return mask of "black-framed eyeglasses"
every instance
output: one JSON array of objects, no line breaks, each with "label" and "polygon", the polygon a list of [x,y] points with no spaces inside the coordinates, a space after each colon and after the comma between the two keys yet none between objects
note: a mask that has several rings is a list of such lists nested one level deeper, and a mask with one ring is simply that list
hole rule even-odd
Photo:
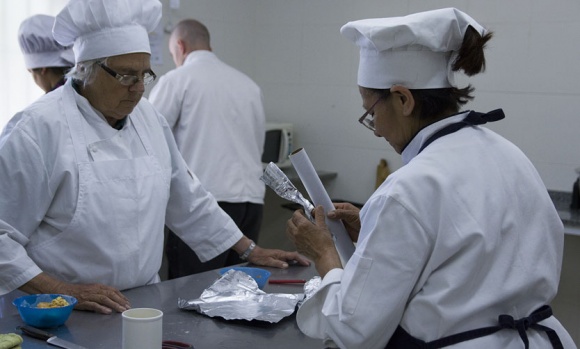
[{"label": "black-framed eyeglasses", "polygon": [[147,85],[152,82],[156,79],[156,75],[153,71],[145,72],[142,78],[134,75],[123,75],[119,74],[108,67],[101,62],[98,63],[98,65],[109,74],[117,80],[121,84],[125,86],[131,86],[135,84],[140,80],[142,80],[144,85]]},{"label": "black-framed eyeglasses", "polygon": [[375,131],[374,116],[374,108],[378,103],[380,101],[385,98],[389,96],[389,93],[386,93],[378,98],[366,112],[360,117],[358,121],[364,126],[370,130],[374,132]]}]

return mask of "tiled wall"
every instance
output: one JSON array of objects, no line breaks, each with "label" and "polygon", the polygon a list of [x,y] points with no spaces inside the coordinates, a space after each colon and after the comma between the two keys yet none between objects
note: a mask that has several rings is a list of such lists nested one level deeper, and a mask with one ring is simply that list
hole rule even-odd
[{"label": "tiled wall", "polygon": [[256,45],[257,54],[254,76],[265,89],[266,105],[269,117],[277,120],[296,122],[296,141],[307,149],[311,158],[320,168],[340,172],[332,194],[354,201],[363,201],[372,193],[376,166],[381,158],[387,159],[393,170],[401,166],[399,158],[384,140],[376,138],[355,122],[363,110],[356,86],[358,49],[338,33],[340,26],[350,20],[372,17],[402,15],[412,12],[453,5],[467,12],[496,33],[495,38],[488,44],[487,72],[468,81],[476,87],[476,99],[467,108],[485,111],[501,107],[506,111],[507,119],[491,127],[522,148],[536,165],[549,189],[570,190],[575,176],[574,168],[580,167],[580,83],[580,67],[574,62],[580,53],[579,19],[580,3],[571,1],[439,1],[341,1],[331,0],[281,1],[264,0],[258,2]]},{"label": "tiled wall", "polygon": [[[554,190],[571,190],[576,168],[580,166],[580,65],[576,63],[580,53],[580,2],[569,0],[513,0],[508,2],[500,0],[356,0],[209,0],[181,1],[181,8],[175,12],[169,9],[169,0],[164,0],[164,26],[190,16],[207,24],[211,32],[214,51],[225,61],[247,73],[263,88],[267,118],[272,121],[294,122],[296,144],[305,147],[312,161],[321,169],[338,172],[339,176],[330,190],[334,196],[363,203],[373,191],[375,168],[381,158],[385,158],[393,170],[402,166],[399,157],[384,140],[376,138],[355,121],[363,111],[356,84],[358,48],[339,34],[340,27],[348,21],[364,18],[405,15],[413,12],[452,6],[467,12],[496,34],[487,49],[487,72],[467,80],[460,77],[459,81],[472,84],[476,89],[476,99],[466,108],[486,111],[501,107],[506,111],[507,119],[489,126],[521,147],[538,169],[548,188]],[[174,66],[166,51],[164,66],[154,68],[160,75]]]}]

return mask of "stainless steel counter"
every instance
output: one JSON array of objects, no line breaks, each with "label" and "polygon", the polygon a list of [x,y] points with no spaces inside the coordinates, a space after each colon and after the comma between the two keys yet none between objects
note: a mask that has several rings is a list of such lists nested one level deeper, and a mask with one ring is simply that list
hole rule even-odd
[{"label": "stainless steel counter", "polygon": [[[163,339],[180,341],[193,344],[196,349],[242,349],[246,348],[259,349],[263,348],[292,349],[324,348],[321,340],[311,339],[302,334],[296,325],[295,314],[274,324],[258,321],[246,321],[242,320],[228,321],[218,318],[211,318],[193,311],[180,310],[177,305],[178,298],[189,299],[198,298],[204,290],[219,277],[218,271],[210,271],[122,292],[130,299],[132,308],[149,307],[161,309],[164,313],[163,320]],[[121,314],[105,315],[75,310],[63,326],[48,331],[61,338],[84,346],[91,349],[110,349],[121,348]],[[15,327],[23,323],[16,309],[12,304],[12,300],[25,293],[15,291],[0,298],[0,333],[19,333]],[[313,267],[293,266],[286,270],[266,268],[272,272],[271,278],[309,279],[317,273]],[[302,285],[268,285],[263,290],[269,293],[303,293]],[[23,349],[55,348],[42,341],[24,336]]]}]

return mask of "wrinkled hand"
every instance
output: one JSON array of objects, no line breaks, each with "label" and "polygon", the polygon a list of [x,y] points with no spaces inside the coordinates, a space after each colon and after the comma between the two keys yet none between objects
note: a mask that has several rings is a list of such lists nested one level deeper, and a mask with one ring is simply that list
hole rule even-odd
[{"label": "wrinkled hand", "polygon": [[303,210],[295,211],[292,217],[287,223],[286,233],[295,245],[298,251],[315,262],[316,268],[322,278],[330,270],[336,268],[343,268],[331,234],[325,222],[324,210],[322,206],[317,206],[313,212],[315,220],[313,224],[304,214]]},{"label": "wrinkled hand", "polygon": [[130,302],[120,291],[112,287],[101,284],[62,284],[57,293],[70,295],[76,298],[78,302],[74,309],[92,311],[103,314],[110,314],[115,311],[120,313],[130,308]]},{"label": "wrinkled hand", "polygon": [[118,290],[112,287],[101,284],[73,284],[67,283],[50,276],[45,273],[41,273],[23,285],[18,289],[31,294],[35,293],[62,294],[73,296],[78,301],[74,308],[78,310],[86,310],[104,314],[110,314],[114,311],[118,312],[122,312],[130,308],[129,300]]},{"label": "wrinkled hand", "polygon": [[293,262],[293,265],[296,261],[300,265],[306,266],[310,265],[310,261],[305,258],[296,252],[290,252],[277,249],[267,249],[256,246],[248,258],[249,262],[256,265],[274,267],[283,269],[288,268],[289,264],[288,262]]},{"label": "wrinkled hand", "polygon": [[335,210],[328,212],[327,216],[332,219],[341,219],[347,231],[353,242],[357,242],[361,227],[360,216],[360,209],[353,205],[349,203],[334,203]]}]

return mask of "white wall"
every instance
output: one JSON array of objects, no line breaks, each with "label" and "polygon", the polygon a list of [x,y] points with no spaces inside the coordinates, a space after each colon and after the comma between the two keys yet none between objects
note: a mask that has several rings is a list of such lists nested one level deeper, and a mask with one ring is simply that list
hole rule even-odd
[{"label": "white wall", "polygon": [[[170,14],[168,0],[164,0],[165,20],[170,18],[174,23],[183,18],[196,18],[205,23],[211,31],[214,50],[223,60],[250,75],[264,90],[266,112],[269,120],[295,123],[297,145],[305,148],[317,168],[339,172],[328,188],[332,197],[364,202],[373,191],[376,166],[381,158],[386,158],[392,170],[402,166],[398,156],[384,140],[376,138],[356,122],[363,110],[356,85],[358,49],[339,34],[340,27],[348,21],[362,18],[396,16],[429,9],[454,6],[468,13],[494,32],[495,36],[488,46],[488,66],[487,72],[468,81],[476,87],[476,100],[465,107],[481,111],[503,108],[507,119],[489,126],[514,142],[531,158],[549,189],[570,191],[575,175],[574,169],[580,166],[580,83],[580,67],[576,61],[580,54],[580,3],[573,0],[515,0],[511,1],[491,0],[438,1],[404,0],[243,0],[182,0],[180,9]],[[164,67],[155,68],[160,74],[172,68],[172,62],[167,53]]]}]

